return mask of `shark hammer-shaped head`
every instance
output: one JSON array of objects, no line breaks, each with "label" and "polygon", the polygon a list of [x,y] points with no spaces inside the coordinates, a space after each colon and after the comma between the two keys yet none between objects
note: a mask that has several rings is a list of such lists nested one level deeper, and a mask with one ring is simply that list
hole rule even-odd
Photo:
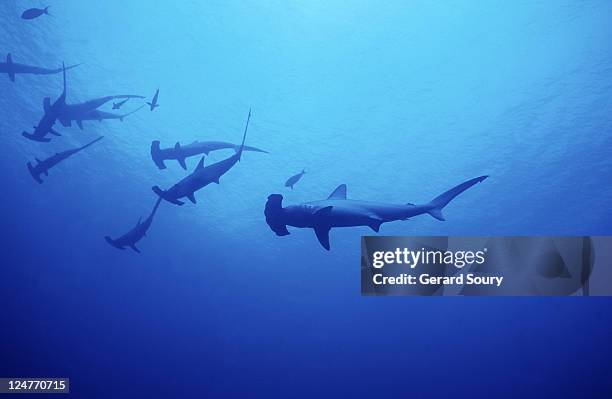
[{"label": "shark hammer-shaped head", "polygon": [[264,212],[266,219],[267,223],[273,232],[275,232],[277,236],[284,236],[290,234],[286,226],[284,219],[282,204],[283,196],[279,194],[273,194],[268,197]]}]

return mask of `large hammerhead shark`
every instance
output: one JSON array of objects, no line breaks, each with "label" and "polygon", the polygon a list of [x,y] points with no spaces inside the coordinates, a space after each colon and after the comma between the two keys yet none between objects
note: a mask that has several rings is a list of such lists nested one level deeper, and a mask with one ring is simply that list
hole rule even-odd
[{"label": "large hammerhead shark", "polygon": [[140,250],[134,245],[145,236],[151,225],[155,214],[162,199],[158,197],[158,198],[152,211],[143,223],[142,218],[138,220],[137,225],[125,234],[114,240],[108,236],[105,236],[105,240],[111,245],[117,249],[124,250],[126,246],[132,248],[135,252],[140,253]]},{"label": "large hammerhead shark", "polygon": [[228,158],[208,166],[204,167],[204,156],[202,158],[193,172],[166,191],[161,190],[157,185],[152,188],[155,193],[165,200],[177,205],[185,204],[179,198],[187,197],[192,203],[196,203],[194,193],[200,189],[212,183],[219,183],[219,178],[232,168],[241,158],[251,115],[251,111],[249,111],[241,146],[235,154]]},{"label": "large hammerhead shark", "polygon": [[[160,170],[166,168],[164,161],[169,160],[177,160],[183,169],[187,169],[185,158],[201,154],[208,155],[210,151],[213,151],[223,149],[233,149],[237,152],[241,146],[226,142],[216,141],[202,141],[204,142],[195,141],[190,144],[181,146],[178,141],[175,146],[163,149],[160,148],[160,141],[156,140],[151,143],[151,155],[154,162]],[[243,146],[243,150],[267,153],[268,152],[251,146]]]},{"label": "large hammerhead shark", "polygon": [[326,250],[330,250],[329,232],[332,227],[368,226],[377,233],[382,223],[400,220],[406,220],[415,216],[426,213],[439,220],[444,221],[442,210],[449,202],[464,191],[476,184],[484,180],[489,176],[481,176],[465,182],[445,192],[428,203],[421,205],[408,204],[400,205],[354,200],[347,200],[346,195],[347,189],[345,184],[338,186],[326,200],[308,202],[301,204],[282,207],[283,196],[279,194],[273,194],[268,197],[264,212],[267,224],[277,236],[284,236],[290,234],[287,229],[287,225],[302,228],[313,228],[320,243]]},{"label": "large hammerhead shark", "polygon": [[43,182],[39,175],[43,174],[48,177],[48,172],[51,168],[67,158],[88,147],[95,143],[103,138],[103,136],[101,136],[87,144],[80,147],[64,151],[57,153],[50,157],[44,160],[36,159],[37,163],[33,166],[29,161],[27,164],[28,169],[33,178],[39,183]]},{"label": "large hammerhead shark", "polygon": [[63,66],[63,92],[52,105],[49,97],[45,97],[43,101],[44,114],[38,124],[33,128],[35,129],[33,133],[23,132],[22,135],[31,140],[42,142],[48,142],[51,140],[45,136],[48,134],[52,134],[57,136],[61,135],[53,129],[53,127],[59,115],[66,105],[66,68]]},{"label": "large hammerhead shark", "polygon": [[[27,65],[13,62],[11,54],[9,53],[6,58],[6,62],[0,62],[0,73],[6,73],[12,82],[15,82],[15,78],[17,74],[22,74],[45,75],[56,74],[62,72],[62,68],[50,69]],[[76,67],[82,64],[77,64],[65,68],[68,70]]]},{"label": "large hammerhead shark", "polygon": [[93,99],[82,103],[74,104],[66,104],[58,118],[61,124],[65,127],[71,126],[73,121],[76,121],[80,128],[83,128],[80,122],[84,120],[91,120],[92,118],[88,118],[91,112],[96,110],[103,105],[108,102],[115,99],[144,98],[143,96],[135,95],[114,95]]}]

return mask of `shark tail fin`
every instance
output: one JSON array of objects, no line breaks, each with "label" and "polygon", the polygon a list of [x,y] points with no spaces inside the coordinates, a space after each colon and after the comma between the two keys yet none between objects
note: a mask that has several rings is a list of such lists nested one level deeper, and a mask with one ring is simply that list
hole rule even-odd
[{"label": "shark tail fin", "polygon": [[48,6],[44,8],[44,13],[48,15],[51,15],[48,10],[50,10],[48,9],[52,6]]},{"label": "shark tail fin", "polygon": [[121,114],[119,118],[123,123],[124,118],[133,114],[137,112],[144,107],[146,106],[144,104],[142,105],[136,109],[132,111],[122,115]]},{"label": "shark tail fin", "polygon": [[488,176],[487,175],[474,178],[469,180],[454,187],[435,198],[427,205],[430,209],[426,212],[433,217],[439,220],[444,221],[445,219],[442,213],[442,209],[451,201],[456,197],[472,186],[485,180]]},{"label": "shark tail fin", "polygon": [[154,140],[153,142],[152,140],[150,151],[152,159],[156,166],[160,169],[165,169],[166,167],[164,160],[161,154],[160,144],[160,140]]},{"label": "shark tail fin", "polygon": [[105,136],[101,136],[97,138],[86,144],[79,148],[79,151],[84,149],[88,147],[101,140]]},{"label": "shark tail fin", "polygon": [[251,114],[251,109],[249,109],[249,112],[245,128],[243,135],[242,142],[240,147],[238,151],[238,160],[242,159],[241,158],[242,153],[244,149],[245,139],[246,141],[246,136],[250,120]]},{"label": "shark tail fin", "polygon": [[28,162],[27,165],[29,171],[34,180],[41,184],[44,182],[40,179],[40,175],[36,173],[35,172],[34,168],[31,163],[32,162]]},{"label": "shark tail fin", "polygon": [[51,141],[51,139],[44,137],[37,136],[30,133],[24,131],[22,134],[25,137],[31,140],[41,142],[47,142]]}]

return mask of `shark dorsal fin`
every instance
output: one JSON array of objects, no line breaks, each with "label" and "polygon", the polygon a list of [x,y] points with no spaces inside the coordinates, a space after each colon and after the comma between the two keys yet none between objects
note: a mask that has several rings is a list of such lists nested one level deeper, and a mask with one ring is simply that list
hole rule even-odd
[{"label": "shark dorsal fin", "polygon": [[196,165],[196,170],[200,169],[204,167],[204,163],[205,157],[202,157],[197,166]]},{"label": "shark dorsal fin", "polygon": [[7,64],[12,64],[12,58],[11,53],[8,53],[6,59]]},{"label": "shark dorsal fin", "polygon": [[347,198],[347,188],[346,184],[341,184],[331,193],[327,199],[341,199],[346,200]]},{"label": "shark dorsal fin", "polygon": [[179,142],[176,142],[175,146],[174,147],[175,150],[180,150],[181,147]]}]

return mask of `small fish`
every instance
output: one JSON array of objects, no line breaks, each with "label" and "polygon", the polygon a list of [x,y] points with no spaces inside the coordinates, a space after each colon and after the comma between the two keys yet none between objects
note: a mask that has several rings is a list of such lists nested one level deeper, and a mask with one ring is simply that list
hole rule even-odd
[{"label": "small fish", "polygon": [[306,173],[304,169],[299,173],[290,177],[285,183],[285,187],[289,187],[293,190],[293,186],[302,178],[302,176]]},{"label": "small fish", "polygon": [[44,14],[49,15],[48,8],[49,10],[50,6],[48,6],[43,9],[36,8],[32,8],[24,11],[21,16],[21,18],[27,20],[31,20],[39,17]]},{"label": "small fish", "polygon": [[113,105],[112,109],[115,110],[115,109],[119,109],[130,99],[128,98],[123,101],[118,102],[114,102]]}]

